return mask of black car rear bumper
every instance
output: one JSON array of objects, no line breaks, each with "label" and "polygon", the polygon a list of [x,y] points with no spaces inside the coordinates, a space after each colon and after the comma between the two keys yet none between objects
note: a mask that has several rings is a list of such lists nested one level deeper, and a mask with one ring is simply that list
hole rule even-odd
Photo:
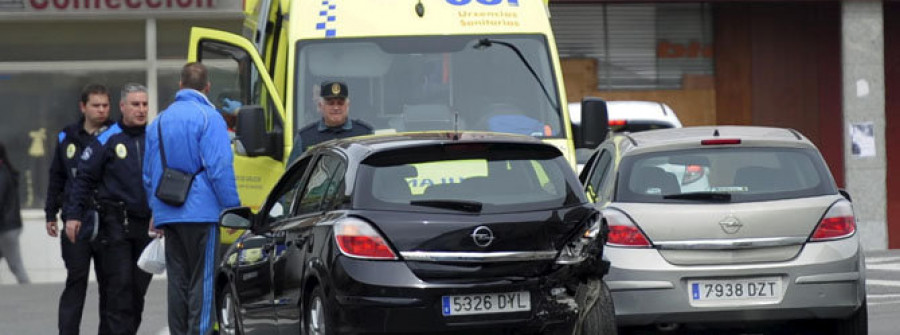
[{"label": "black car rear bumper", "polygon": [[[514,333],[553,333],[551,329],[570,333],[578,314],[578,306],[574,297],[575,279],[566,268],[562,268],[539,278],[505,278],[479,281],[461,280],[426,281],[419,278],[401,261],[370,261],[337,257],[332,282],[336,284],[326,294],[335,302],[337,307],[332,316],[340,333],[425,333],[458,332],[471,333],[475,330],[507,329]],[[531,311],[455,316],[443,316],[441,300],[443,296],[517,292],[529,291]]]}]

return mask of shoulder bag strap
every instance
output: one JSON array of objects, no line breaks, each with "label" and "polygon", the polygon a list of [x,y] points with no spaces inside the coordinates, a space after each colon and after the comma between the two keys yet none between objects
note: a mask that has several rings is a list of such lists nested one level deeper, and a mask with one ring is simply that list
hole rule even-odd
[{"label": "shoulder bag strap", "polygon": [[161,160],[163,169],[168,169],[167,164],[165,152],[164,148],[164,144],[161,128],[162,121],[160,117],[158,124],[158,128],[159,145],[161,156]]}]

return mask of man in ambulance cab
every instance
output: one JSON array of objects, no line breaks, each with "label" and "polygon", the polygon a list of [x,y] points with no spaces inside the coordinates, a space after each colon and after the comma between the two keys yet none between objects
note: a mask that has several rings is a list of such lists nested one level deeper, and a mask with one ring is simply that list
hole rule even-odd
[{"label": "man in ambulance cab", "polygon": [[320,85],[320,95],[317,100],[317,107],[321,115],[321,119],[311,123],[300,129],[296,135],[288,163],[292,162],[311,146],[333,139],[352,137],[373,134],[372,126],[358,119],[350,120],[349,115],[350,100],[348,86],[342,82],[336,81],[332,82],[325,82]]}]

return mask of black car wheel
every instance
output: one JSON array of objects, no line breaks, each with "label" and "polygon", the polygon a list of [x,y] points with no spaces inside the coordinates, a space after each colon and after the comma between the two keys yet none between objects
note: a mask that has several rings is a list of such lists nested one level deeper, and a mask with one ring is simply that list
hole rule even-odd
[{"label": "black car wheel", "polygon": [[614,306],[611,293],[605,281],[601,280],[597,280],[582,285],[580,294],[585,296],[585,305],[589,306],[587,311],[584,315],[580,329],[580,334],[603,335],[617,335]]},{"label": "black car wheel", "polygon": [[219,293],[218,306],[218,326],[220,334],[229,335],[238,335],[243,334],[238,315],[238,309],[234,295],[230,288],[225,288]]},{"label": "black car wheel", "polygon": [[305,311],[305,327],[307,335],[328,335],[333,333],[332,326],[329,316],[329,306],[322,290],[321,286],[317,286],[311,293],[310,297],[307,301]]},{"label": "black car wheel", "polygon": [[861,335],[868,334],[868,323],[867,302],[864,300],[861,306],[853,315],[846,319],[839,320],[836,329],[837,334],[850,335]]}]

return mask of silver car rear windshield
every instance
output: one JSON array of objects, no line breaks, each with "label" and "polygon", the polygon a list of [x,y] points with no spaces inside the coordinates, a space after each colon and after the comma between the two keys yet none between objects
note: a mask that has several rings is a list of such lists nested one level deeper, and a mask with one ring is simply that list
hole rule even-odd
[{"label": "silver car rear windshield", "polygon": [[610,122],[610,130],[614,132],[636,132],[659,129],[666,129],[675,127],[671,123],[662,121],[650,120],[630,120],[626,122]]},{"label": "silver car rear windshield", "polygon": [[745,202],[787,199],[833,194],[838,192],[832,177],[819,153],[810,149],[788,148],[719,147],[650,153],[625,157],[620,166],[618,182],[616,186],[616,202],[627,202],[680,203],[687,202]]},{"label": "silver car rear windshield", "polygon": [[557,149],[547,146],[523,146],[512,144],[476,144],[443,145],[388,151],[366,159],[360,167],[354,199],[354,208],[376,210],[401,210],[405,211],[491,213],[538,210],[557,208],[585,203],[586,199],[571,168]]}]

